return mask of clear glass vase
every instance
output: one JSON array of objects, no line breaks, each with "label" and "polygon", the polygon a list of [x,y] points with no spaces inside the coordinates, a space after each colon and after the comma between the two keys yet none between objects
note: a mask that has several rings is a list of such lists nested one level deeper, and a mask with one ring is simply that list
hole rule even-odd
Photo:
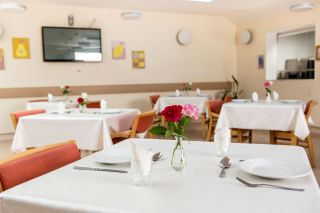
[{"label": "clear glass vase", "polygon": [[187,164],[187,163],[184,150],[183,151],[182,138],[180,137],[176,137],[176,143],[173,150],[171,162],[171,167],[176,171],[183,171],[185,168]]},{"label": "clear glass vase", "polygon": [[80,113],[84,113],[87,112],[87,107],[85,103],[84,105],[80,105]]}]

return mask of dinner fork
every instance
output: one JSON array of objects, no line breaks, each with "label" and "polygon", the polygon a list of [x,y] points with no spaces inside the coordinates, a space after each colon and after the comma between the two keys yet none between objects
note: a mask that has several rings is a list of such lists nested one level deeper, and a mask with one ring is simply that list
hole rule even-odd
[{"label": "dinner fork", "polygon": [[280,189],[295,191],[299,191],[302,192],[306,189],[298,188],[286,187],[282,186],[267,184],[253,184],[243,180],[244,179],[242,179],[238,177],[236,177],[237,180],[247,186],[250,187],[256,188],[257,187],[264,187]]}]

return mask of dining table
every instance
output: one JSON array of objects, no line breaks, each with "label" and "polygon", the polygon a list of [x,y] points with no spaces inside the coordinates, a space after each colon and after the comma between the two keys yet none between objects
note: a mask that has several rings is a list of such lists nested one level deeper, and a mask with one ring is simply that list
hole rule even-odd
[{"label": "dining table", "polygon": [[[0,193],[0,213],[32,213],[36,212],[47,213],[103,213],[127,213],[131,212],[148,213],[171,213],[181,212],[192,213],[196,212],[207,213],[217,212],[230,213],[302,213],[318,213],[320,208],[320,190],[315,177],[311,169],[306,153],[301,147],[263,144],[231,144],[227,153],[231,161],[231,167],[227,169],[225,178],[218,177],[221,169],[219,163],[222,157],[218,157],[215,142],[193,141],[183,143],[187,161],[187,168],[181,172],[173,171],[170,165],[171,154],[175,144],[175,140],[145,139],[135,139],[129,139],[88,156],[78,161]],[[132,175],[130,169],[130,163],[118,164],[105,164],[97,162],[97,156],[117,149],[130,151],[132,142],[141,149],[150,150],[154,153],[161,152],[164,156],[152,165],[151,184],[146,186],[137,186],[133,184]],[[243,162],[257,158],[274,159],[284,162],[297,162],[310,172],[301,177],[285,179],[267,179],[247,173],[238,167]],[[269,188],[256,188],[248,187],[238,181],[237,177],[253,183],[265,183],[305,189],[302,192]],[[75,170],[74,166],[109,169],[117,169],[128,171],[128,173],[120,173],[100,171]]]},{"label": "dining table", "polygon": [[11,149],[14,152],[20,152],[32,147],[38,147],[71,139],[76,141],[79,149],[84,150],[95,151],[103,149],[104,147],[113,145],[111,137],[111,132],[126,131],[130,129],[135,116],[140,113],[140,109],[129,108],[110,109],[102,112],[100,109],[88,109],[83,113],[79,112],[79,109],[68,109],[62,114],[60,114],[56,111],[50,111],[46,113],[26,116],[20,118],[15,132]]},{"label": "dining table", "polygon": [[26,106],[26,110],[30,110],[45,109],[47,112],[51,111],[58,110],[59,104],[61,102],[65,103],[66,108],[72,109],[70,108],[77,108],[78,105],[75,100],[71,100],[71,99],[69,100],[63,100],[45,101],[41,101],[27,102]]},{"label": "dining table", "polygon": [[196,106],[199,110],[199,114],[207,114],[208,112],[207,108],[206,107],[206,102],[208,101],[209,97],[206,95],[203,95],[199,96],[167,96],[159,97],[156,103],[155,104],[154,109],[156,113],[160,113],[162,111],[168,106],[173,105],[179,105],[183,106],[186,104],[190,104]]},{"label": "dining table", "polygon": [[240,99],[224,104],[219,115],[219,116],[215,130],[215,134],[223,134],[223,129],[246,129],[261,130],[284,131],[293,131],[295,136],[303,140],[310,134],[308,123],[304,115],[305,103],[304,101],[294,100],[279,100],[268,102],[262,100],[255,102],[245,99]]}]

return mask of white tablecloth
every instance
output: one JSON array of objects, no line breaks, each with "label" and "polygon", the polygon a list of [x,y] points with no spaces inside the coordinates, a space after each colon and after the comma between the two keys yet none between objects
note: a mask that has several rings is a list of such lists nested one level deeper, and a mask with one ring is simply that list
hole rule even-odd
[{"label": "white tablecloth", "polygon": [[[1,213],[30,213],[39,212],[43,213],[100,212],[106,212],[169,213],[193,213],[197,212],[206,213],[218,212],[227,213],[318,213],[320,208],[320,191],[313,173],[305,177],[285,180],[272,180],[264,179],[250,175],[240,170],[238,166],[240,159],[261,158],[271,158],[286,161],[297,161],[310,167],[307,156],[301,147],[248,144],[231,144],[229,156],[232,160],[232,167],[226,171],[226,178],[218,178],[220,170],[218,163],[220,158],[215,157],[215,143],[193,142],[184,144],[189,166],[188,172],[182,173],[173,172],[169,166],[171,153],[174,145],[173,141],[165,141],[141,139],[131,139],[146,149],[152,148],[153,152],[162,151],[166,160],[157,162],[153,167],[152,176],[152,186],[138,187],[133,185],[131,175],[115,173],[73,170],[73,165],[112,168],[129,170],[129,165],[104,165],[93,162],[94,154],[75,163],[25,183],[0,194]],[[248,188],[236,180],[237,176],[252,182],[261,182],[296,187],[305,188],[305,192],[298,192],[266,188]],[[129,141],[115,145],[125,148],[130,147]]]},{"label": "white tablecloth", "polygon": [[[44,109],[48,112],[51,111],[57,110],[59,102],[58,101],[48,102],[42,101],[40,102],[28,102],[26,108],[26,110]],[[66,108],[76,108],[78,104],[73,101],[68,101],[66,104]]]},{"label": "white tablecloth", "polygon": [[[14,137],[11,150],[16,152],[24,150],[29,147],[37,147],[45,145],[64,141],[72,139],[76,140],[79,149],[88,150],[99,150],[106,146],[112,145],[112,141],[110,135],[110,131],[125,131],[130,129],[133,119],[140,111],[137,109],[115,109],[110,109],[108,114],[98,114],[99,110],[89,109],[87,113],[71,112],[73,113],[63,115],[48,113],[22,117],[19,121]],[[116,110],[120,113],[112,113]]]},{"label": "white tablecloth", "polygon": [[206,106],[206,101],[208,101],[208,96],[188,96],[184,97],[160,97],[157,101],[155,105],[154,109],[156,113],[160,113],[163,110],[168,106],[173,105],[179,105],[183,106],[186,104],[191,104],[197,106],[199,110],[199,113],[208,113]]},{"label": "white tablecloth", "polygon": [[304,102],[294,103],[285,103],[281,101],[277,101],[269,103],[266,103],[264,100],[259,102],[248,102],[244,103],[232,102],[224,104],[220,113],[218,121],[216,128],[216,134],[219,134],[219,131],[224,128],[235,128],[246,129],[267,130],[290,131],[294,131],[296,136],[304,140],[309,134],[309,130],[308,123],[305,118],[304,111]]}]

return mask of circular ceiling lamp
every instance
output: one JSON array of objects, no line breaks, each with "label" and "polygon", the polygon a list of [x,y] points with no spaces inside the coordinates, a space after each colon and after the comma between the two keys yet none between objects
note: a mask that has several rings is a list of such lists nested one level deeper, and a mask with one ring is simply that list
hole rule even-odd
[{"label": "circular ceiling lamp", "polygon": [[122,13],[121,14],[121,18],[125,20],[136,20],[141,18],[142,17],[142,13],[138,11],[127,11]]},{"label": "circular ceiling lamp", "polygon": [[25,12],[27,9],[28,8],[24,5],[16,3],[10,2],[4,2],[0,3],[0,11],[18,12]]},{"label": "circular ceiling lamp", "polygon": [[304,3],[299,3],[290,5],[289,9],[291,10],[289,11],[296,12],[303,12],[313,10],[315,8],[315,4],[313,3],[306,2]]}]

